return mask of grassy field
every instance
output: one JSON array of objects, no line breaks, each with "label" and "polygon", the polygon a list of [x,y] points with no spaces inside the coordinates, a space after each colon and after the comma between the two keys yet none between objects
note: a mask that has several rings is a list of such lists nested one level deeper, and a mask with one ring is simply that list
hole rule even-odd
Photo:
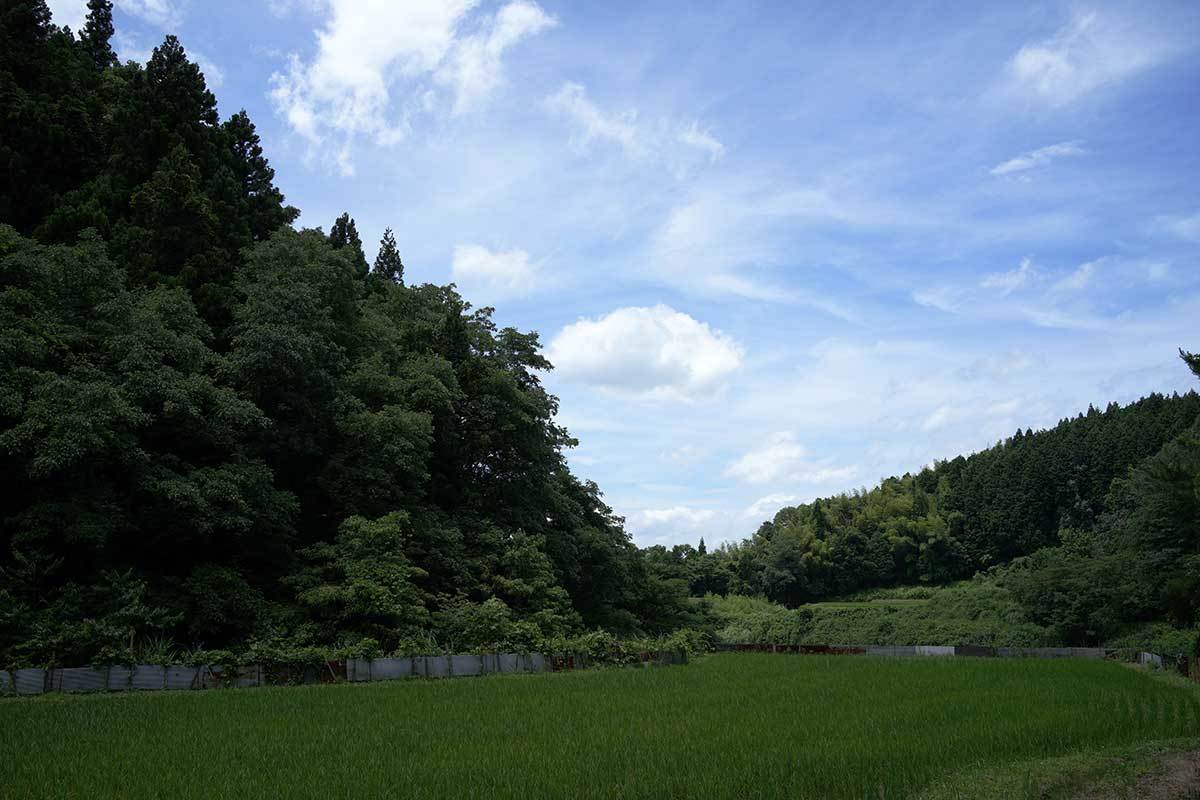
[{"label": "grassy field", "polygon": [[705,657],[686,667],[468,679],[138,695],[62,696],[0,701],[0,797],[256,798],[429,797],[655,797],[902,798],[965,775],[1027,762],[1200,735],[1200,692],[1155,680],[1123,666],[1103,662],[963,659],[885,659],[728,654]]}]

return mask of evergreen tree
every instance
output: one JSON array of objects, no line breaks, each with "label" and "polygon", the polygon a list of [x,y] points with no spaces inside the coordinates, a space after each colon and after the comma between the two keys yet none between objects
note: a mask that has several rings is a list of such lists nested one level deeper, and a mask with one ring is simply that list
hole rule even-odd
[{"label": "evergreen tree", "polygon": [[254,241],[262,241],[281,226],[293,222],[299,213],[298,209],[284,205],[284,196],[274,184],[275,173],[266,160],[257,131],[244,109],[234,115],[221,126],[232,152],[232,170],[239,183],[245,208],[244,216],[248,217],[251,235]]},{"label": "evergreen tree", "polygon": [[401,260],[391,228],[386,228],[380,243],[379,249],[372,270],[373,274],[397,284],[403,285],[404,266]]},{"label": "evergreen tree", "polygon": [[117,58],[110,44],[114,31],[111,0],[88,0],[87,6],[89,10],[82,37],[82,43],[90,55],[97,71],[102,71],[116,64]]},{"label": "evergreen tree", "polygon": [[329,244],[335,249],[349,248],[358,277],[365,277],[368,273],[368,266],[354,220],[347,211],[335,220],[328,237]]},{"label": "evergreen tree", "polygon": [[1200,354],[1196,353],[1190,353],[1185,351],[1181,348],[1179,352],[1181,358],[1189,368],[1193,374],[1200,378]]}]

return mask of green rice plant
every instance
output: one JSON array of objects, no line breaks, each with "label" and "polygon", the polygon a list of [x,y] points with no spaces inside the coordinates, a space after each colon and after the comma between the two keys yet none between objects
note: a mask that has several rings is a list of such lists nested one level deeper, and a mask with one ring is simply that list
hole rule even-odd
[{"label": "green rice plant", "polygon": [[685,666],[642,670],[593,670],[568,673],[191,692],[46,697],[0,701],[0,797],[237,798],[411,797],[416,798],[904,798],[982,770],[1162,740],[1200,737],[1200,693],[1107,661],[828,657],[719,653]]}]

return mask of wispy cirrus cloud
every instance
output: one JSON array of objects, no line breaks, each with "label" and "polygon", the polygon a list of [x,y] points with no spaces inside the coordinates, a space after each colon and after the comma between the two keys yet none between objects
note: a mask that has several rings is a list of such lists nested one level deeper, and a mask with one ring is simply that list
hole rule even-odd
[{"label": "wispy cirrus cloud", "polygon": [[1038,278],[1038,273],[1033,264],[1032,260],[1027,257],[1022,260],[1016,269],[1010,271],[988,274],[980,281],[980,286],[985,289],[996,289],[1003,295],[1008,295],[1020,289],[1029,285]]},{"label": "wispy cirrus cloud", "polygon": [[990,174],[1000,176],[1023,172],[1048,165],[1058,159],[1083,155],[1087,152],[1082,147],[1080,142],[1074,141],[1068,141],[1036,149],[998,164],[990,170]]},{"label": "wispy cirrus cloud", "polygon": [[1039,327],[1084,330],[1114,329],[1138,324],[1122,304],[1112,304],[1113,293],[1151,287],[1164,281],[1170,273],[1169,263],[1154,259],[1131,259],[1114,256],[1106,256],[1066,269],[1039,269],[1028,256],[1013,270],[986,274],[976,283],[953,283],[929,287],[912,292],[912,299],[919,305],[956,315],[969,315],[976,318],[1021,320]]},{"label": "wispy cirrus cloud", "polygon": [[647,121],[634,108],[618,112],[606,111],[594,102],[582,84],[568,81],[556,92],[545,99],[544,106],[553,114],[564,119],[572,126],[575,144],[581,149],[598,142],[618,145],[627,156],[637,159],[651,158],[660,160],[678,171],[682,163],[696,155],[706,156],[709,161],[716,161],[725,154],[725,146],[706,128],[701,128],[697,121],[684,125],[669,120]]},{"label": "wispy cirrus cloud", "polygon": [[1189,215],[1166,215],[1155,218],[1151,226],[1152,230],[1168,234],[1173,237],[1189,242],[1200,243],[1200,212]]},{"label": "wispy cirrus cloud", "polygon": [[1007,89],[1017,96],[1055,106],[1066,105],[1101,87],[1114,84],[1165,61],[1178,50],[1172,41],[1124,19],[1093,11],[1075,14],[1065,26],[1049,38],[1022,46],[1007,64]]}]

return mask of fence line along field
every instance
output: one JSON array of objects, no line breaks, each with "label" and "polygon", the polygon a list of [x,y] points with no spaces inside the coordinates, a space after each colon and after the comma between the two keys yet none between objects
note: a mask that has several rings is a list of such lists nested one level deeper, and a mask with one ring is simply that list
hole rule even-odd
[{"label": "fence line along field", "polygon": [[7,798],[117,796],[133,798],[322,798],[369,796],[514,798],[563,797],[911,797],[937,779],[1020,762],[1160,740],[1200,736],[1200,695],[1109,662],[966,659],[787,658],[763,654],[720,654],[670,670],[603,670],[528,676],[494,676],[464,681],[407,682],[125,695],[62,696],[0,701],[0,796]]}]

